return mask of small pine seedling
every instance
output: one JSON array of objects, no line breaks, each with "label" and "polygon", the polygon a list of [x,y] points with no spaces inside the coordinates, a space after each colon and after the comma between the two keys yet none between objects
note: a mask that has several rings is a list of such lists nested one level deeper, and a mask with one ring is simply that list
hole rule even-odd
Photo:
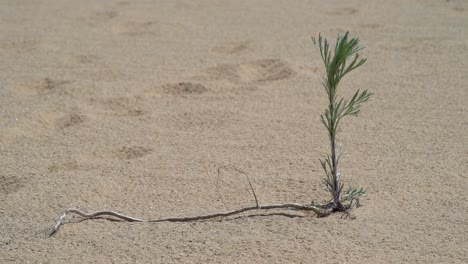
[{"label": "small pine seedling", "polygon": [[[324,159],[319,160],[326,175],[323,181],[327,190],[332,196],[330,203],[323,205],[313,204],[326,208],[331,208],[335,211],[346,211],[351,208],[352,201],[365,194],[365,191],[361,188],[359,189],[349,188],[344,195],[343,190],[344,185],[341,181],[338,166],[340,160],[341,152],[337,153],[336,144],[336,137],[340,121],[347,116],[357,116],[361,109],[361,105],[369,100],[373,94],[367,90],[357,90],[350,100],[342,98],[338,100],[337,91],[338,85],[343,77],[350,72],[361,66],[366,62],[366,58],[360,58],[358,52],[365,48],[359,45],[359,38],[349,38],[349,31],[343,36],[338,35],[333,54],[331,53],[329,42],[319,34],[318,40],[313,37],[312,40],[314,44],[319,49],[326,71],[326,75],[323,79],[322,83],[328,96],[329,102],[324,114],[320,116],[322,123],[328,131],[331,153]],[[343,204],[348,201],[350,204]]]}]

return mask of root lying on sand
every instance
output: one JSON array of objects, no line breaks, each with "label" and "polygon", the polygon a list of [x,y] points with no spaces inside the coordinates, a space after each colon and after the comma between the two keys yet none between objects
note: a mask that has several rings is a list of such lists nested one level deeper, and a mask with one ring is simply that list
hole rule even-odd
[{"label": "root lying on sand", "polygon": [[[343,216],[349,216],[348,212],[351,208],[352,202],[347,206],[339,205],[339,206],[332,203],[321,205],[313,203],[309,205],[306,205],[294,203],[280,204],[260,205],[255,192],[252,186],[250,179],[246,173],[232,166],[229,166],[238,172],[246,176],[249,183],[250,189],[257,205],[245,207],[235,210],[220,212],[211,214],[182,217],[171,217],[155,219],[142,219],[129,216],[113,211],[107,210],[101,211],[97,211],[89,213],[76,208],[69,208],[64,211],[57,220],[50,233],[49,237],[53,236],[65,222],[65,218],[70,214],[76,214],[84,218],[82,220],[90,219],[94,219],[105,216],[114,217],[121,220],[131,222],[151,222],[155,223],[160,222],[187,222],[211,219],[221,217],[225,217],[250,211],[256,210],[285,209],[305,211],[312,211],[319,217],[324,217],[329,215],[334,212],[344,212]],[[221,169],[226,169],[227,165],[218,169],[218,180]]]},{"label": "root lying on sand", "polygon": [[319,217],[327,216],[332,213],[332,209],[323,209],[315,206],[292,203],[293,204],[282,204],[260,205],[245,207],[235,210],[215,213],[211,214],[185,217],[172,217],[156,219],[152,220],[136,218],[115,212],[116,211],[97,211],[89,213],[83,211],[75,208],[66,209],[61,215],[52,229],[50,236],[54,235],[65,222],[66,216],[71,213],[77,214],[86,219],[91,219],[103,216],[111,216],[129,222],[186,222],[210,219],[221,217],[225,217],[249,211],[256,210],[281,209],[293,209],[305,211],[312,211]]}]

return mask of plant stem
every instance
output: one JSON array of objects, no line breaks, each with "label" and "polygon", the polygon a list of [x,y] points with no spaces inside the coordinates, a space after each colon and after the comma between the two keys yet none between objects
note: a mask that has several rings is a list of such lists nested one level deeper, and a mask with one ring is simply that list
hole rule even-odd
[{"label": "plant stem", "polygon": [[[331,174],[332,172],[333,182],[332,190],[333,200],[334,202],[337,206],[340,202],[340,193],[338,179],[338,173],[336,153],[336,120],[333,118],[331,118],[329,133],[330,133],[331,151],[332,167]],[[335,112],[334,105],[335,94],[331,93],[329,99],[329,110],[331,114]],[[332,91],[336,91],[336,87],[333,87]],[[330,87],[332,84],[329,83]]]},{"label": "plant stem", "polygon": [[337,178],[338,171],[336,157],[335,135],[333,135],[331,141],[332,164],[333,186],[333,193],[334,203],[337,204],[339,203],[340,194],[339,190],[338,177]]}]

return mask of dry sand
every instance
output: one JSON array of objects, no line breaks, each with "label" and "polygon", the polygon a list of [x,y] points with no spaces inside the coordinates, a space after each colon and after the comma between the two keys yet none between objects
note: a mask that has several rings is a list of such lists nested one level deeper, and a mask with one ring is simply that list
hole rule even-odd
[{"label": "dry sand", "polygon": [[[468,2],[462,1],[171,1],[18,0],[0,2],[0,263],[86,263],[91,262],[190,263],[468,263],[468,211],[467,179],[468,77]],[[216,168],[230,164],[248,173],[261,204],[290,202],[307,203],[328,198],[321,183],[323,175],[318,159],[327,153],[327,136],[318,118],[327,103],[319,80],[324,72],[318,51],[313,48],[310,38],[321,32],[331,39],[348,30],[368,48],[361,54],[369,59],[366,65],[348,76],[341,86],[341,94],[348,95],[357,88],[369,89],[376,94],[358,118],[351,118],[343,123],[340,140],[346,152],[341,168],[347,184],[364,187],[369,193],[361,202],[363,206],[352,211],[353,219],[342,220],[338,214],[322,219],[297,211],[261,211],[226,219],[192,223],[126,223],[100,219],[65,225],[54,237],[48,238],[47,233],[62,210],[75,206],[88,210],[110,209],[141,218],[194,215],[233,209],[254,204],[245,178],[232,170],[223,173],[218,184],[225,206],[216,188]]]}]

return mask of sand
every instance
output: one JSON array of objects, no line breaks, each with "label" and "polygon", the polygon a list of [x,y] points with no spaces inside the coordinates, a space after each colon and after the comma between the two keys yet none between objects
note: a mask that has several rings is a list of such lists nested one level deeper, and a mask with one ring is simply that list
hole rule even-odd
[{"label": "sand", "polygon": [[[0,263],[123,263],[128,262],[151,263],[468,263],[468,232],[467,164],[468,150],[468,66],[468,5],[465,1],[164,1],[21,0],[0,2]],[[232,165],[248,174],[260,203],[307,203],[329,199],[321,183],[323,175],[318,160],[328,152],[328,138],[318,118],[326,106],[326,97],[320,83],[324,71],[320,56],[309,38],[320,32],[333,41],[337,34],[348,30],[367,47],[361,54],[369,59],[365,66],[346,76],[340,87],[340,95],[348,96],[356,89],[368,89],[376,94],[358,117],[343,122],[338,140],[346,154],[340,162],[345,184],[365,188],[368,194],[346,220],[339,213],[322,219],[304,212],[287,210],[253,212],[227,218],[193,223],[131,223],[98,219],[79,222],[75,217],[50,239],[47,234],[61,212],[68,207],[77,207],[90,211],[107,209],[142,218],[153,218],[205,214],[254,205],[246,178],[234,170],[224,170],[217,181],[217,167]]]}]

